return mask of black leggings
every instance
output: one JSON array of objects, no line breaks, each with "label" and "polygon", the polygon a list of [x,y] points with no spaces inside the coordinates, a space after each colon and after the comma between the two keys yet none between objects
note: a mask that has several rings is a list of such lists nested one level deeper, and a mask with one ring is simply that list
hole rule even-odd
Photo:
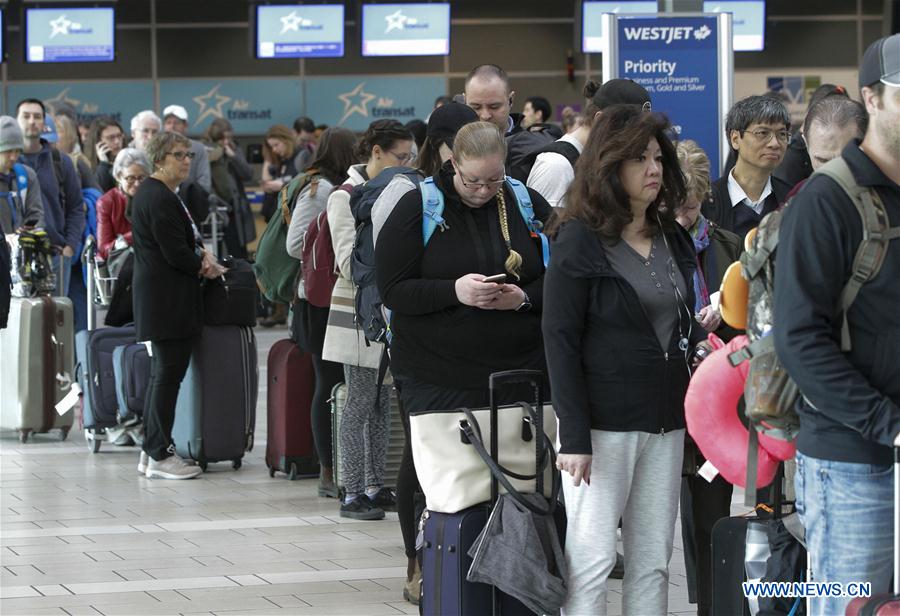
[{"label": "black leggings", "polygon": [[324,360],[318,355],[311,355],[315,374],[315,388],[312,402],[311,417],[314,442],[321,466],[333,467],[333,453],[330,399],[333,388],[344,380],[343,365],[339,363]]},{"label": "black leggings", "polygon": [[415,500],[415,495],[421,491],[413,460],[410,439],[409,418],[404,406],[401,401],[400,410],[406,439],[396,482],[397,504],[397,510],[406,556],[411,559],[416,557],[416,542],[417,526]]},{"label": "black leggings", "polygon": [[174,422],[177,397],[181,383],[186,373],[190,360],[193,340],[189,338],[181,339],[152,341],[151,377],[145,402],[144,424],[145,432],[143,449],[153,460],[163,460],[171,454],[168,450],[172,443],[171,434]]}]

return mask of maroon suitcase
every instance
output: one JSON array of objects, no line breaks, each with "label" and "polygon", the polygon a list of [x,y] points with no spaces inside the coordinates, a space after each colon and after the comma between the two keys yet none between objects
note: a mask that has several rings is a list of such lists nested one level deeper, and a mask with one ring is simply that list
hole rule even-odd
[{"label": "maroon suitcase", "polygon": [[311,410],[315,381],[311,356],[302,350],[292,340],[286,339],[275,343],[270,350],[267,361],[267,443],[265,460],[272,478],[276,471],[287,473],[290,479],[306,476],[318,476],[319,468],[312,435]]},{"label": "maroon suitcase", "polygon": [[856,598],[848,606],[846,610],[846,616],[900,616],[900,447],[894,447],[894,484],[895,488],[894,513],[894,575],[892,593],[883,593],[866,598]]}]

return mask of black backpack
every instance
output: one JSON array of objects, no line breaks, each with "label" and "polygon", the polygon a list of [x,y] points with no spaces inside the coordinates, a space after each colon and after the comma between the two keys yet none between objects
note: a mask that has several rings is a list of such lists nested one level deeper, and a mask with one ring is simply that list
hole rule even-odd
[{"label": "black backpack", "polygon": [[521,178],[513,172],[521,165],[523,160],[536,150],[553,142],[562,137],[562,130],[557,126],[552,124],[538,123],[531,126],[527,129],[523,129],[512,133],[506,137],[507,145],[507,175],[524,182],[527,178],[527,174]]},{"label": "black backpack", "polygon": [[568,142],[562,141],[554,140],[539,147],[518,158],[518,161],[514,165],[509,157],[510,165],[507,170],[508,174],[524,183],[526,183],[537,158],[540,154],[547,153],[556,153],[565,157],[573,167],[578,158],[580,153],[576,147]]}]

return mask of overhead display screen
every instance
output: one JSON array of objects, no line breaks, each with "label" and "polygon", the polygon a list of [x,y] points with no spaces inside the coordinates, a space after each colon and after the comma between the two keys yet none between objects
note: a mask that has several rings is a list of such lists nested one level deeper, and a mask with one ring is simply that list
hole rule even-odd
[{"label": "overhead display screen", "polygon": [[703,7],[704,12],[714,13],[729,12],[733,14],[732,22],[733,30],[733,51],[760,51],[764,50],[765,28],[765,0],[705,0]]},{"label": "overhead display screen", "polygon": [[113,7],[97,7],[91,8],[25,8],[25,27],[26,61],[38,63],[71,62],[110,62],[115,60],[115,16]]},{"label": "overhead display screen", "polygon": [[448,55],[450,43],[450,3],[420,3],[418,4],[363,4],[362,9],[362,55],[367,56],[405,56]]},{"label": "overhead display screen", "polygon": [[312,5],[294,5],[256,5],[256,57],[261,59],[276,58],[295,58],[340,57],[344,56],[344,4]]},{"label": "overhead display screen", "polygon": [[642,0],[621,2],[607,1],[583,1],[582,24],[582,52],[587,53],[601,53],[604,48],[606,35],[604,31],[601,16],[605,13],[619,13],[623,14],[636,13],[657,13],[657,4],[656,0]]}]

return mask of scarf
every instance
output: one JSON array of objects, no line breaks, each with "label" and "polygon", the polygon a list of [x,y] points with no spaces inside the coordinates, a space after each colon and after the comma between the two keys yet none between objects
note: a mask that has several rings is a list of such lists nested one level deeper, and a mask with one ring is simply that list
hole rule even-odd
[{"label": "scarf", "polygon": [[702,271],[699,255],[709,247],[710,241],[710,225],[706,218],[701,214],[695,223],[689,231],[693,241],[695,250],[697,266],[693,276],[693,283],[695,295],[695,312],[699,313],[701,309],[710,304],[710,296],[705,277]]}]

